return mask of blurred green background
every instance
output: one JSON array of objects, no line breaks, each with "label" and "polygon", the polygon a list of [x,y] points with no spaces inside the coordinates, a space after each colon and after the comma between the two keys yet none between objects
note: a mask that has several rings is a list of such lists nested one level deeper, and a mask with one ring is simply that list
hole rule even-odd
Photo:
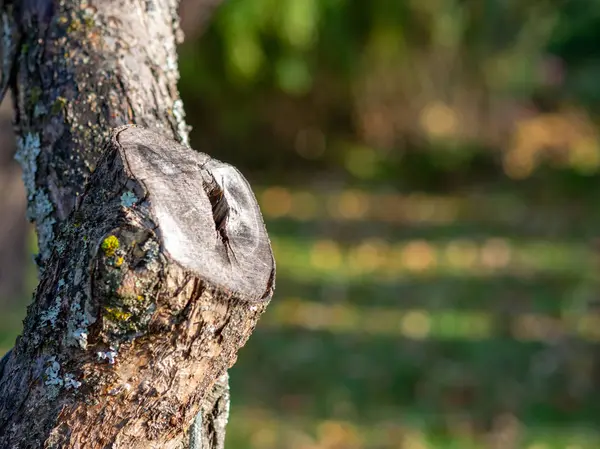
[{"label": "blurred green background", "polygon": [[[517,449],[588,449],[600,447],[600,239],[600,120],[600,0],[226,0],[202,37],[192,35],[180,49],[181,90],[192,131],[192,146],[239,167],[255,187],[277,257],[277,289],[272,303],[231,372],[232,406],[227,449]],[[0,346],[11,347],[28,299],[12,300],[1,321]],[[28,291],[33,289],[35,276],[30,266]]]}]

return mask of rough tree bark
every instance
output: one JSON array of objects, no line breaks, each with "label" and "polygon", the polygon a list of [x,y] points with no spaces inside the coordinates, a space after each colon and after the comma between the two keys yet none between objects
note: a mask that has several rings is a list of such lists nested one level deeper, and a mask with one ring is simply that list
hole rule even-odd
[{"label": "rough tree bark", "polygon": [[[176,86],[178,75],[175,48],[179,37],[176,0],[61,0],[25,0],[1,4],[3,28],[3,89],[13,89],[18,152],[28,196],[28,215],[38,229],[40,281],[27,315],[23,334],[0,369],[0,447],[29,448],[47,447],[188,448],[188,429],[200,408],[202,419],[193,423],[191,443],[204,449],[222,447],[228,400],[226,369],[234,363],[237,350],[246,341],[271,296],[274,284],[274,262],[260,212],[248,185],[237,170],[186,148],[188,130]],[[131,122],[154,131],[137,128],[114,128]]]}]

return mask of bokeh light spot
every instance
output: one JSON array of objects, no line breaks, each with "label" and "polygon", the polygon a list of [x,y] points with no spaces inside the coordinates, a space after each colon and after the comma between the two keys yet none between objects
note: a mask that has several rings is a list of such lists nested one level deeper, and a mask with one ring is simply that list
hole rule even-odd
[{"label": "bokeh light spot", "polygon": [[511,251],[510,247],[505,239],[494,238],[486,241],[483,245],[480,252],[482,265],[483,264],[486,268],[497,269],[505,267],[510,263],[511,257]]},{"label": "bokeh light spot", "polygon": [[444,253],[447,261],[451,267],[460,268],[462,269],[472,267],[476,263],[478,255],[478,249],[476,244],[469,240],[457,240],[452,241],[447,245]]},{"label": "bokeh light spot", "polygon": [[422,272],[434,268],[437,262],[437,256],[435,250],[427,241],[421,240],[408,243],[404,248],[402,255],[403,264],[408,270],[416,272]]},{"label": "bokeh light spot", "polygon": [[310,257],[311,263],[314,267],[327,270],[332,270],[340,267],[342,260],[342,254],[338,243],[332,240],[323,240],[315,243],[312,248]]},{"label": "bokeh light spot", "polygon": [[459,122],[459,118],[456,112],[447,105],[441,102],[432,102],[423,108],[420,117],[420,123],[425,132],[431,136],[437,138],[453,136],[458,130]]},{"label": "bokeh light spot", "polygon": [[341,216],[346,219],[360,219],[364,217],[368,209],[368,200],[365,194],[359,191],[346,191],[339,196],[338,209]]},{"label": "bokeh light spot", "polygon": [[423,311],[409,311],[403,318],[401,322],[401,328],[403,335],[413,339],[417,339],[419,340],[427,338],[431,329],[431,321],[429,315]]},{"label": "bokeh light spot", "polygon": [[302,221],[307,220],[315,219],[318,209],[318,202],[316,197],[313,193],[300,191],[302,192],[296,192],[292,194],[292,207],[290,213],[291,217]]},{"label": "bokeh light spot", "polygon": [[377,156],[374,150],[368,147],[358,147],[347,150],[345,165],[350,173],[359,178],[365,178],[363,179],[371,178],[376,174],[378,162]]},{"label": "bokeh light spot", "polygon": [[265,190],[262,195],[260,204],[262,212],[267,216],[271,218],[276,218],[284,216],[290,212],[292,204],[292,197],[289,190],[281,187],[270,187]]}]

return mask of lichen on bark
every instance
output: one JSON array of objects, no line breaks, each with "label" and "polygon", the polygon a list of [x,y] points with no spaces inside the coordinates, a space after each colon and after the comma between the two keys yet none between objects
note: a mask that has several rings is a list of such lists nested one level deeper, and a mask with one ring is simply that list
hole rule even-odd
[{"label": "lichen on bark", "polygon": [[[36,224],[40,252],[37,259],[42,281],[37,291],[36,298],[44,291],[48,296],[38,310],[31,306],[29,316],[37,313],[45,318],[37,323],[53,330],[64,314],[74,317],[66,325],[60,344],[73,350],[88,350],[90,327],[96,323],[88,302],[90,295],[83,286],[89,285],[86,254],[93,236],[89,233],[77,234],[78,240],[65,238],[69,231],[64,228],[67,219],[73,229],[81,228],[83,222],[78,209],[88,177],[96,170],[111,129],[127,123],[135,123],[157,131],[187,145],[189,128],[185,122],[185,113],[177,89],[178,76],[176,46],[183,39],[178,25],[177,0],[155,0],[144,2],[125,0],[88,1],[84,0],[30,0],[18,1],[6,0],[0,3],[3,30],[1,95],[11,88],[15,106],[15,129],[22,148],[18,155],[23,168],[29,198],[28,217]],[[44,284],[43,279],[57,273],[45,271],[52,257],[68,258],[71,254],[72,270],[54,280],[56,291]],[[79,381],[58,361],[60,370],[52,362],[50,372],[62,376],[63,385],[76,385]],[[96,352],[96,358],[111,366],[119,360],[116,348],[110,347]],[[128,190],[121,193],[121,207],[134,208],[139,198]],[[118,256],[112,263],[113,268],[128,270],[126,256]],[[115,317],[127,318],[130,306],[110,309]],[[42,374],[49,360],[39,358],[35,374]],[[32,345],[42,344],[44,336],[32,333]],[[67,296],[64,291],[67,285],[78,286],[79,290]],[[10,369],[15,364],[6,357],[1,365]],[[79,245],[80,251],[72,256],[71,245]],[[205,419],[206,429],[216,427]],[[219,1],[212,0],[209,10]],[[145,302],[149,297],[142,295]]]},{"label": "lichen on bark", "polygon": [[150,9],[141,2],[122,0],[107,0],[102,2],[37,0],[5,3],[2,10],[3,24],[3,54],[8,60],[3,64],[10,77],[3,72],[3,80],[13,91],[15,107],[15,124],[19,145],[17,157],[23,168],[29,198],[32,202],[41,188],[53,207],[51,213],[30,206],[30,217],[36,224],[39,234],[49,236],[40,243],[40,267],[49,256],[46,246],[51,244],[59,225],[72,211],[86,181],[102,154],[102,143],[112,128],[132,122],[160,132],[188,145],[189,141],[184,109],[177,88],[178,77],[176,45],[182,38],[178,20],[176,0],[154,0]]},{"label": "lichen on bark", "polygon": [[[274,286],[274,261],[257,202],[231,201],[233,217],[225,230],[238,229],[239,234],[231,233],[231,246],[237,250],[236,261],[216,258],[224,244],[218,234],[207,190],[178,190],[180,204],[191,212],[185,218],[189,226],[177,230],[166,225],[163,204],[171,198],[172,187],[148,183],[148,177],[174,166],[186,173],[186,184],[204,187],[203,180],[225,165],[149,131],[131,127],[115,130],[74,212],[61,227],[57,240],[64,248],[61,254],[53,250],[29,310],[23,333],[5,364],[0,385],[0,447],[121,448],[187,448],[189,428],[204,403],[217,404],[220,411],[228,406],[212,387],[235,361],[238,349],[245,344],[271,297]],[[224,268],[217,275],[188,260],[175,260],[164,243],[174,235],[183,238],[198,256]],[[229,178],[219,180],[224,193],[233,199],[248,198],[249,185],[227,171]],[[213,438],[223,421],[208,419],[209,431],[200,437],[216,447],[223,442]],[[140,199],[133,205],[123,206],[121,198],[128,191]],[[214,238],[194,239],[195,235],[208,233]],[[201,415],[204,421],[214,410],[209,408]],[[241,233],[239,223],[253,223]],[[239,279],[252,279],[252,287]],[[175,177],[170,182],[175,186],[181,182]],[[206,161],[202,167],[195,165],[197,160]]]}]

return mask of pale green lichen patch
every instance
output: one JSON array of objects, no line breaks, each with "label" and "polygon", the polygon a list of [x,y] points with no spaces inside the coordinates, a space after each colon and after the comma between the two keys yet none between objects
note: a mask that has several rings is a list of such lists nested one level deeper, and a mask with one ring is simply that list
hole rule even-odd
[{"label": "pale green lichen patch", "polygon": [[74,300],[71,304],[69,312],[70,312],[69,319],[67,323],[67,334],[69,338],[68,343],[79,347],[84,350],[87,349],[88,341],[88,327],[92,324],[94,320],[92,317],[88,317],[80,305],[82,301],[82,295],[79,291],[75,296]]},{"label": "pale green lichen patch", "polygon": [[53,210],[52,204],[47,196],[43,190],[39,189],[35,194],[35,197],[28,210],[28,219],[33,220],[39,221],[41,217],[45,217],[51,214]]},{"label": "pale green lichen patch", "polygon": [[73,280],[73,285],[75,285],[75,286],[79,285],[82,279],[83,275],[83,271],[81,268],[77,268],[74,273]]},{"label": "pale green lichen patch", "polygon": [[34,109],[34,117],[39,117],[44,115],[47,114],[48,110],[45,104],[41,102],[39,102],[35,104]]},{"label": "pale green lichen patch", "polygon": [[54,208],[50,200],[46,194],[41,188],[36,191],[34,201],[30,201],[28,211],[28,218],[35,221],[38,234],[38,245],[40,252],[40,256],[42,260],[47,260],[50,256],[53,242],[54,232],[54,226],[56,221],[52,214]]},{"label": "pale green lichen patch", "polygon": [[124,207],[132,207],[138,200],[138,199],[133,192],[127,191],[122,194],[120,200],[121,198],[121,205]]},{"label": "pale green lichen patch", "polygon": [[63,254],[67,247],[67,246],[65,241],[61,241],[57,243],[56,243],[55,247],[59,255],[61,255]]},{"label": "pale green lichen patch", "polygon": [[35,191],[35,180],[37,169],[37,159],[41,150],[39,135],[29,132],[22,137],[17,137],[17,149],[15,155],[15,159],[21,165],[23,173],[22,177],[27,191],[28,199],[32,201]]},{"label": "pale green lichen patch", "polygon": [[101,351],[97,352],[97,357],[101,360],[107,360],[109,364],[113,365],[116,361],[117,353],[114,349],[115,348],[110,348],[110,350],[105,352]]},{"label": "pale green lichen patch", "polygon": [[156,260],[159,254],[160,249],[159,245],[154,239],[149,239],[142,245],[142,249],[146,252],[144,258],[147,262],[152,262]]},{"label": "pale green lichen patch", "polygon": [[48,396],[52,399],[57,397],[64,382],[60,375],[60,363],[57,361],[55,356],[51,356],[48,361],[48,364],[44,372],[44,382],[47,387]]},{"label": "pale green lichen patch", "polygon": [[88,341],[88,334],[87,330],[83,329],[75,329],[71,334],[76,342],[78,343],[80,348],[84,350],[87,349]]},{"label": "pale green lichen patch", "polygon": [[71,373],[67,373],[64,377],[64,385],[67,390],[74,389],[78,389],[82,384],[81,382],[76,380],[75,376]]},{"label": "pale green lichen patch", "polygon": [[183,106],[183,102],[181,99],[177,99],[173,104],[172,112],[177,124],[177,132],[179,136],[181,144],[189,147],[190,144],[189,139],[189,131],[185,121],[185,112]]},{"label": "pale green lichen patch", "polygon": [[57,296],[51,306],[44,312],[40,316],[41,324],[40,322],[40,327],[44,327],[48,325],[53,328],[55,327],[60,311],[62,301],[60,297],[61,296]]},{"label": "pale green lichen patch", "polygon": [[71,373],[65,373],[64,377],[60,376],[61,366],[54,355],[47,360],[47,365],[44,374],[44,382],[48,389],[48,395],[52,398],[56,398],[60,392],[61,386],[68,390],[77,389],[83,384],[76,379],[75,375]]},{"label": "pale green lichen patch", "polygon": [[57,361],[55,356],[51,356],[48,361],[48,365],[45,371],[44,370],[45,384],[50,385],[62,386],[64,382],[60,375],[60,369],[61,367],[59,362]]}]

